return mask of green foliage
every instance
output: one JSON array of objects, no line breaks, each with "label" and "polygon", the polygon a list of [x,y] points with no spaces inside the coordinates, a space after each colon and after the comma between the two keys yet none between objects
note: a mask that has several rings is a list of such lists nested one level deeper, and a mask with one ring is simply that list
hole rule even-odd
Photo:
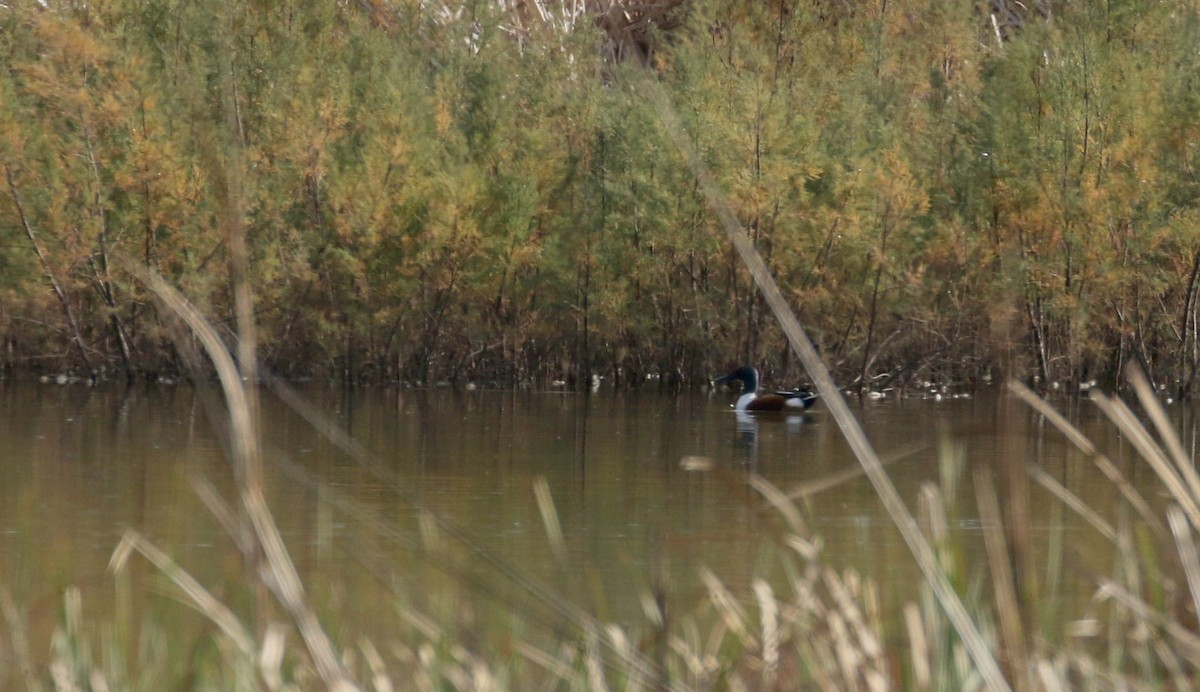
[{"label": "green foliage", "polygon": [[[247,229],[263,356],[279,372],[378,380],[482,379],[504,383],[608,373],[622,380],[702,378],[738,360],[772,369],[788,362],[779,334],[721,236],[694,179],[629,75],[640,66],[606,64],[606,44],[632,35],[565,14],[535,15],[489,3],[439,9],[303,2],[144,4],[112,0],[85,7],[5,8],[0,18],[5,68],[0,74],[0,159],[7,175],[0,199],[0,318],[12,368],[152,372],[179,368],[155,308],[127,270],[139,264],[165,274],[208,314],[232,325],[226,234],[230,219]],[[999,38],[975,2],[932,0],[912,6],[867,2],[835,9],[819,3],[743,4],[698,0],[638,39],[709,169],[844,382],[873,386],[916,379],[1028,375],[1057,380],[1111,376],[1126,360],[1141,360],[1158,379],[1190,391],[1197,371],[1197,138],[1200,134],[1196,12],[1169,4],[1063,5],[1050,23],[1030,15]]]}]

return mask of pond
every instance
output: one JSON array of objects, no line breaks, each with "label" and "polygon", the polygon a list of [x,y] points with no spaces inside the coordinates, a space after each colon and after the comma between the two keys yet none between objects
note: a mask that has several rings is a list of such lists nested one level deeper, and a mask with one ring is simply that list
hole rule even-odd
[{"label": "pond", "polygon": [[[599,617],[637,630],[647,622],[648,594],[664,591],[674,613],[688,613],[706,598],[698,568],[709,567],[736,594],[747,594],[755,576],[779,571],[781,517],[745,480],[756,473],[795,498],[827,565],[857,571],[876,583],[885,616],[915,597],[920,572],[826,409],[820,403],[803,418],[743,418],[731,412],[732,391],[670,395],[656,391],[577,393],[384,389],[346,390],[309,387],[298,392],[329,423],[345,430],[359,449],[340,447],[270,392],[263,393],[263,438],[267,500],[320,616],[338,640],[383,636],[421,621],[419,615],[477,635],[495,628],[533,639],[553,634],[561,616],[549,603],[560,596]],[[208,625],[183,604],[162,574],[135,558],[119,576],[109,571],[109,561],[126,528],[141,532],[234,609],[248,612],[244,567],[232,541],[196,492],[197,484],[210,483],[228,503],[235,503],[233,476],[206,412],[207,399],[188,386],[125,388],[10,384],[0,387],[0,585],[18,605],[35,658],[47,653],[66,587],[79,586],[87,616],[126,627],[157,626],[192,642]],[[971,470],[988,466],[1002,487],[1035,463],[1111,521],[1120,496],[1092,465],[1021,402],[993,391],[966,397],[931,396],[864,402],[856,410],[906,504],[915,513],[922,484],[945,483],[952,526],[969,557],[985,558]],[[1031,568],[1041,580],[1054,545],[1066,547],[1068,570],[1103,573],[1111,568],[1111,548],[1099,534],[1034,484],[1027,519],[1037,547]],[[1063,409],[1137,485],[1154,489],[1152,475],[1086,401],[1063,400]],[[536,490],[543,478],[563,540],[551,541]],[[1189,406],[1170,407],[1188,444],[1195,445],[1195,419]],[[1086,579],[1062,586],[1064,597],[1085,599],[1094,585]]]}]

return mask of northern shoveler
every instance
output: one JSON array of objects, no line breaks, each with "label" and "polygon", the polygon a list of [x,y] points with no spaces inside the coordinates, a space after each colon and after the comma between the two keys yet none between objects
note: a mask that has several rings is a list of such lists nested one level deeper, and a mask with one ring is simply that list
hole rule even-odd
[{"label": "northern shoveler", "polygon": [[762,394],[758,394],[758,372],[754,367],[742,366],[727,375],[714,379],[714,385],[738,380],[742,382],[743,390],[734,407],[736,412],[802,412],[811,407],[819,396],[807,390],[799,389]]}]

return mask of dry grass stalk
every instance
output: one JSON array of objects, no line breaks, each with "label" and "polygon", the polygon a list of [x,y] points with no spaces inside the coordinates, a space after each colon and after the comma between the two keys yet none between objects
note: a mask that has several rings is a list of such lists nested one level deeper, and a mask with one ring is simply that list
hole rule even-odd
[{"label": "dry grass stalk", "polygon": [[[800,484],[794,487],[786,493],[787,497],[793,500],[804,499],[831,489],[849,481],[862,477],[865,472],[862,467],[858,466],[811,481]],[[881,460],[884,465],[889,465],[895,462],[905,459],[926,448],[926,445],[921,444],[898,450],[894,450]]]},{"label": "dry grass stalk", "polygon": [[836,658],[824,637],[802,637],[795,641],[798,657],[807,665],[807,671],[811,677],[813,689],[829,690],[840,689],[836,679],[828,668],[835,668]]},{"label": "dry grass stalk", "polygon": [[845,582],[833,569],[825,569],[821,575],[835,605],[850,628],[850,632],[854,637],[854,647],[862,653],[863,658],[873,665],[879,664],[883,651],[878,636],[866,626],[862,613]]},{"label": "dry grass stalk", "polygon": [[406,607],[400,609],[400,616],[405,622],[421,633],[426,640],[433,641],[439,641],[443,638],[444,634],[443,630],[432,619],[412,608]]},{"label": "dry grass stalk", "polygon": [[748,480],[749,484],[766,499],[771,503],[786,521],[791,531],[802,536],[808,536],[809,532],[799,512],[789,497],[778,488],[764,478],[756,474],[751,474]]},{"label": "dry grass stalk", "polygon": [[[755,583],[753,589],[763,617],[761,659],[746,661],[748,669],[761,668],[760,689],[774,689],[775,684],[796,684],[797,678],[783,678],[784,669],[802,670],[810,687],[821,689],[888,689],[889,674],[881,640],[864,615],[860,599],[870,602],[873,591],[869,583],[861,583],[852,571],[844,575],[814,565],[801,577],[793,575],[791,582],[794,597],[786,603],[777,602],[765,582]],[[784,662],[793,658],[799,665],[785,666]]]},{"label": "dry grass stalk", "polygon": [[[716,671],[722,668],[720,654],[725,645],[729,630],[728,624],[723,619],[719,619],[709,632],[702,650],[702,659],[706,668],[710,671]],[[753,648],[754,642],[747,643],[743,639],[740,643],[746,648]]]},{"label": "dry grass stalk", "polygon": [[234,511],[224,500],[210,482],[195,477],[191,484],[193,489],[209,511],[234,542],[241,554],[246,555],[251,553],[254,549],[254,537],[244,524],[239,521]]},{"label": "dry grass stalk", "polygon": [[550,546],[557,560],[563,565],[567,564],[568,557],[564,538],[559,519],[548,484],[544,477],[538,476],[534,481],[534,493]]},{"label": "dry grass stalk", "polygon": [[519,641],[517,645],[517,652],[523,657],[554,676],[561,684],[569,681],[572,675],[572,671],[570,665],[560,660],[551,654],[525,641]]},{"label": "dry grass stalk", "polygon": [[859,680],[860,671],[864,666],[863,657],[851,639],[845,620],[839,612],[832,612],[827,620],[832,638],[831,646],[838,662],[843,688],[848,689],[856,689],[860,687]]},{"label": "dry grass stalk", "polygon": [[[610,646],[622,660],[637,657],[634,645],[621,627],[611,624],[604,629]],[[626,689],[639,689],[646,685],[644,672],[636,668],[627,671]]]},{"label": "dry grass stalk", "polygon": [[175,584],[187,597],[190,604],[214,623],[236,649],[239,654],[249,660],[255,655],[255,646],[253,638],[237,617],[194,578],[164,552],[138,532],[127,529],[110,560],[109,569],[114,572],[122,571],[133,553],[137,551]]},{"label": "dry grass stalk", "polygon": [[216,370],[224,392],[228,409],[236,467],[240,472],[242,504],[253,528],[258,545],[266,559],[266,568],[262,575],[267,585],[294,620],[320,674],[327,687],[332,690],[358,689],[340,663],[330,640],[321,627],[306,599],[304,589],[262,494],[258,437],[252,402],[238,370],[217,333],[203,316],[172,287],[156,275],[143,272],[149,286],[163,303],[186,323],[203,345]]},{"label": "dry grass stalk", "polygon": [[[918,506],[919,516],[939,559],[942,570],[950,576],[956,576],[961,569],[949,537],[949,523],[942,489],[934,483],[928,482],[921,485],[918,495]],[[957,662],[944,653],[950,649],[950,638],[946,620],[942,615],[934,595],[927,585],[923,585],[920,602],[923,622],[925,626],[925,637],[930,643],[930,650],[939,654],[929,660],[935,669],[933,675],[936,680],[949,673]]]},{"label": "dry grass stalk", "polygon": [[1197,554],[1195,539],[1186,518],[1177,506],[1170,506],[1167,511],[1168,521],[1176,540],[1176,546],[1184,572],[1195,612],[1200,615],[1200,559]]},{"label": "dry grass stalk", "polygon": [[1115,544],[1119,541],[1115,528],[1110,524],[1086,503],[1038,466],[1032,464],[1027,467],[1027,471],[1031,477],[1079,515],[1101,534]]},{"label": "dry grass stalk", "polygon": [[1174,689],[1183,690],[1194,688],[1194,684],[1188,679],[1181,661],[1166,641],[1159,637],[1154,638],[1154,650],[1170,675],[1174,683]]},{"label": "dry grass stalk", "polygon": [[[1200,636],[1180,622],[1175,616],[1164,614],[1146,602],[1139,594],[1156,592],[1159,587],[1144,583],[1159,578],[1152,559],[1139,552],[1130,522],[1123,519],[1116,529],[1041,469],[1029,467],[1030,475],[1114,543],[1117,550],[1117,578],[1102,581],[1095,600],[1114,604],[1104,622],[1086,620],[1075,624],[1075,633],[1086,637],[1106,633],[1110,665],[1106,670],[1084,656],[1071,657],[1069,666],[1055,668],[1054,684],[1061,689],[1069,679],[1112,680],[1121,685],[1131,681],[1114,666],[1131,665],[1143,671],[1166,671],[1175,687],[1191,687],[1190,677],[1200,665]],[[1121,400],[1093,391],[1091,399],[1146,461],[1176,503],[1166,509],[1166,526],[1133,489],[1083,435],[1069,425],[1044,402],[1016,384],[1009,387],[1045,415],[1100,466],[1101,470],[1118,486],[1133,510],[1162,538],[1171,537],[1187,584],[1191,607],[1200,607],[1200,563],[1193,530],[1200,514],[1200,479],[1148,382],[1137,368],[1131,368],[1128,374],[1140,402],[1157,434],[1157,439]],[[1050,668],[1039,664],[1038,677],[1049,689]],[[1071,667],[1077,671],[1068,677]]]},{"label": "dry grass stalk", "polygon": [[1174,465],[1166,456],[1153,438],[1124,402],[1107,396],[1098,392],[1093,392],[1091,398],[1120,431],[1133,445],[1143,459],[1149,464],[1172,495],[1180,504],[1194,526],[1200,526],[1200,495],[1193,495],[1189,492],[1187,484]]},{"label": "dry grass stalk", "polygon": [[920,609],[914,602],[905,603],[903,610],[905,623],[909,644],[909,652],[912,664],[914,683],[917,689],[929,689],[932,683],[931,651],[921,616]]},{"label": "dry grass stalk", "polygon": [[260,673],[268,689],[273,691],[283,689],[282,663],[286,649],[286,628],[278,623],[271,623],[264,634],[258,661]]},{"label": "dry grass stalk", "polygon": [[752,588],[759,605],[762,634],[762,681],[764,686],[768,688],[773,687],[777,675],[780,657],[779,609],[773,591],[768,583],[761,579],[755,579]]},{"label": "dry grass stalk", "polygon": [[1063,677],[1055,668],[1050,661],[1041,660],[1036,663],[1037,678],[1045,692],[1066,692]]},{"label": "dry grass stalk", "polygon": [[[1123,623],[1116,617],[1109,617],[1111,651],[1119,652],[1128,651],[1134,660],[1145,670],[1153,658],[1150,642],[1155,625],[1151,616],[1152,608],[1126,608],[1122,614],[1128,616],[1128,621]],[[1143,580],[1143,567],[1135,548],[1136,543],[1131,523],[1126,516],[1120,516],[1118,526],[1118,546],[1116,576],[1123,581],[1123,589],[1133,594],[1145,594],[1145,584]]]},{"label": "dry grass stalk", "polygon": [[795,534],[788,534],[783,539],[784,544],[793,549],[798,555],[807,560],[813,560],[819,555],[822,549],[823,543],[818,537],[811,540],[806,540]]},{"label": "dry grass stalk", "polygon": [[643,590],[639,595],[639,600],[643,614],[651,625],[657,629],[662,629],[665,625],[665,615],[664,608],[650,591]]},{"label": "dry grass stalk", "polygon": [[7,589],[0,587],[0,609],[3,613],[10,636],[12,647],[13,656],[24,680],[26,689],[33,690],[38,689],[37,681],[30,649],[28,637],[23,623],[11,594]]},{"label": "dry grass stalk", "polygon": [[599,692],[604,692],[609,689],[604,673],[604,666],[599,641],[600,637],[595,628],[588,628],[585,632],[585,666],[590,689]]},{"label": "dry grass stalk", "polygon": [[486,662],[476,659],[470,667],[471,679],[471,685],[468,689],[477,690],[481,692],[485,692],[504,689],[492,673],[491,669]]},{"label": "dry grass stalk", "polygon": [[1011,678],[1016,681],[1016,688],[1026,689],[1030,686],[1028,680],[1028,665],[1024,629],[1011,567],[1011,557],[1005,537],[999,503],[990,471],[986,467],[976,470],[975,479],[977,500],[992,580],[1004,649],[1011,667]]},{"label": "dry grass stalk", "polygon": [[[542,582],[522,572],[476,542],[462,530],[398,490],[398,494],[416,507],[416,514],[423,550],[408,536],[374,514],[334,493],[327,493],[322,500],[370,529],[372,533],[390,542],[418,552],[426,557],[438,557],[430,563],[449,577],[459,578],[444,551],[448,538],[453,538],[470,548],[473,554],[486,560],[495,568],[495,574],[509,579],[581,631],[589,627],[602,628],[601,623],[577,605],[564,598]],[[601,644],[610,648],[624,667],[626,673],[637,678],[658,679],[662,676],[653,663],[633,647],[617,648],[609,646],[608,640],[600,639]],[[432,641],[441,641],[445,635],[431,619],[407,607],[401,611],[402,617]],[[307,487],[316,488],[320,483],[308,471],[284,459],[276,459],[272,462]],[[365,468],[394,483],[394,479],[368,456],[360,460]]]},{"label": "dry grass stalk", "polygon": [[1099,452],[1086,436],[1062,416],[1054,407],[1031,391],[1028,387],[1018,381],[1008,381],[1008,388],[1059,430],[1065,437],[1090,459],[1107,479],[1114,484],[1143,520],[1158,534],[1165,537],[1166,531],[1160,519],[1143,497],[1105,455]]},{"label": "dry grass stalk", "polygon": [[393,692],[394,687],[388,674],[387,669],[382,657],[372,642],[366,639],[361,639],[359,646],[372,673],[371,682],[372,688],[377,692]]},{"label": "dry grass stalk", "polygon": [[1122,605],[1146,625],[1151,625],[1158,628],[1170,636],[1180,647],[1182,652],[1193,665],[1200,663],[1200,636],[1175,621],[1164,616],[1131,591],[1111,580],[1102,580],[1097,598],[1102,600],[1111,598]]},{"label": "dry grass stalk", "polygon": [[66,589],[63,596],[63,631],[56,632],[53,645],[58,652],[49,669],[57,691],[81,692],[88,687],[88,683],[94,685],[98,682],[102,689],[107,689],[107,684],[102,679],[98,679],[91,660],[90,652],[82,640],[82,597],[78,587],[71,586]]},{"label": "dry grass stalk", "polygon": [[687,672],[691,677],[694,683],[686,685],[689,689],[697,687],[696,681],[704,679],[712,672],[700,651],[698,644],[694,639],[690,642],[681,637],[673,636],[668,639],[671,651],[683,662]]},{"label": "dry grass stalk", "polygon": [[[1173,461],[1193,500],[1200,501],[1200,474],[1198,474],[1193,461],[1186,453],[1176,431],[1167,418],[1166,413],[1141,369],[1136,367],[1129,367],[1127,374],[1138,396],[1139,401],[1157,430],[1161,444],[1166,447],[1164,455]],[[1193,524],[1199,528],[1200,524]]]},{"label": "dry grass stalk", "polygon": [[936,484],[927,482],[922,484],[918,493],[918,515],[924,523],[924,528],[930,540],[942,570],[949,575],[954,575],[953,557],[948,543],[949,529],[942,492]]},{"label": "dry grass stalk", "polygon": [[709,594],[709,599],[725,624],[740,640],[745,647],[756,648],[757,644],[746,623],[746,613],[740,604],[711,570],[704,566],[700,570],[701,578]]},{"label": "dry grass stalk", "polygon": [[56,692],[83,692],[83,689],[76,684],[74,679],[65,663],[60,660],[56,660],[50,664],[50,672]]}]

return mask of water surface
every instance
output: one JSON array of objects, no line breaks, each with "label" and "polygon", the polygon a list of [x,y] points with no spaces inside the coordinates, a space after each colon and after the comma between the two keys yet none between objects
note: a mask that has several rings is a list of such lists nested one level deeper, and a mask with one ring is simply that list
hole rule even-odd
[{"label": "water surface", "polygon": [[[596,393],[307,389],[301,392],[328,421],[346,430],[364,451],[351,455],[317,432],[304,418],[265,392],[263,411],[268,500],[320,614],[341,637],[387,636],[406,607],[468,630],[515,627],[505,613],[522,612],[522,637],[555,630],[555,615],[522,584],[564,596],[603,618],[635,628],[645,625],[645,595],[660,584],[677,612],[692,611],[706,598],[696,570],[707,565],[738,594],[746,594],[755,574],[779,575],[780,516],[744,483],[755,472],[789,493],[831,484],[799,501],[804,518],[824,547],[822,561],[839,569],[853,568],[878,582],[885,611],[916,597],[917,572],[901,540],[823,406],[800,419],[744,419],[732,413],[730,393],[667,395],[656,391]],[[68,585],[82,589],[86,613],[100,621],[164,617],[167,630],[198,638],[207,625],[178,602],[162,576],[136,559],[120,578],[107,571],[110,557],[126,527],[142,532],[233,607],[247,607],[242,563],[231,541],[193,490],[198,481],[210,483],[232,504],[234,479],[201,398],[189,387],[90,388],[7,384],[0,388],[0,583],[21,607],[35,651],[44,652]],[[941,458],[961,458],[963,474],[947,488],[952,524],[971,555],[984,556],[970,472],[987,466],[1003,487],[1024,464],[1037,464],[1108,517],[1115,517],[1118,495],[1083,458],[1019,402],[992,393],[959,399],[920,398],[866,403],[858,412],[901,495],[915,512],[921,484],[947,481]],[[1034,486],[1028,517],[1033,534],[1068,544],[1068,563],[1084,572],[1108,570],[1109,551],[1100,536]],[[1064,402],[1068,412],[1136,482],[1151,488],[1151,476],[1085,402]],[[564,537],[565,560],[555,556],[532,488],[545,478]],[[1190,408],[1172,410],[1194,445]]]}]

